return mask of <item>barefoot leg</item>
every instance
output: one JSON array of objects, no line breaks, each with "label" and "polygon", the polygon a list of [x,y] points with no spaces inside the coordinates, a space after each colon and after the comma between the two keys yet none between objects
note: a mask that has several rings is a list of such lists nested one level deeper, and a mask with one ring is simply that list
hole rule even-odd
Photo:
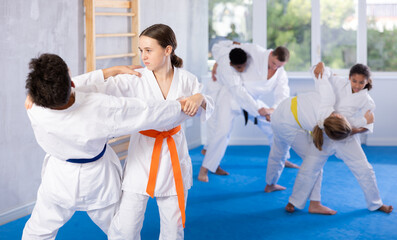
[{"label": "barefoot leg", "polygon": [[274,184],[271,185],[267,184],[264,191],[268,193],[275,191],[279,191],[284,190],[287,188],[280,185]]},{"label": "barefoot leg", "polygon": [[229,173],[221,168],[219,165],[215,173],[216,175],[220,175],[224,176],[225,175],[229,175]]},{"label": "barefoot leg", "polygon": [[203,148],[201,151],[201,154],[204,155],[205,155],[207,150]]},{"label": "barefoot leg", "polygon": [[209,182],[208,173],[208,169],[204,168],[205,167],[201,167],[199,172],[198,179],[200,181],[205,182]]},{"label": "barefoot leg", "polygon": [[320,201],[310,201],[309,209],[309,213],[319,214],[328,215],[333,215],[337,213],[337,212],[327,207],[322,205]]},{"label": "barefoot leg", "polygon": [[386,205],[382,205],[378,210],[386,213],[391,213],[393,211],[393,207],[390,205],[391,206]]},{"label": "barefoot leg", "polygon": [[295,210],[294,205],[293,205],[290,203],[288,203],[285,208],[286,211],[290,213],[293,213]]}]

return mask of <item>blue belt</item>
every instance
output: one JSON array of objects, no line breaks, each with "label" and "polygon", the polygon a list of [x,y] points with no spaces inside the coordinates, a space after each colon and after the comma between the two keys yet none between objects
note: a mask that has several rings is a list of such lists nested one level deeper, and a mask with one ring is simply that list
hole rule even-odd
[{"label": "blue belt", "polygon": [[88,159],[71,159],[65,160],[68,162],[81,164],[93,162],[101,158],[104,154],[106,150],[106,143],[105,145],[101,153],[100,153],[96,156],[92,158]]}]

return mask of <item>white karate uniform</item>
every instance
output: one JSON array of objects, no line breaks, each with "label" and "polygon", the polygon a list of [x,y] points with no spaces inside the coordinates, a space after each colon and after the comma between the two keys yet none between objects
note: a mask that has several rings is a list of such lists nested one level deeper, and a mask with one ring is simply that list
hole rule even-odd
[{"label": "white karate uniform", "polygon": [[[75,89],[75,104],[64,110],[54,110],[33,105],[31,109],[27,111],[37,142],[47,154],[44,160],[42,172],[42,181],[38,191],[37,201],[30,218],[25,226],[22,239],[55,239],[58,229],[77,211],[86,211],[93,221],[106,233],[107,232],[121,194],[121,178],[122,170],[117,156],[108,145],[103,157],[93,162],[82,164],[67,162],[67,159],[83,158],[88,159],[97,156],[103,149],[109,138],[120,136],[124,134],[157,127],[168,126],[177,119],[181,111],[180,103],[176,101],[168,102],[151,101],[146,103],[142,100],[130,98],[119,98],[97,93],[86,93]],[[102,71],[96,71],[83,76],[90,78],[96,78],[103,81]]]},{"label": "white karate uniform", "polygon": [[[275,111],[272,116],[272,128],[274,132],[274,141],[269,155],[266,176],[266,183],[272,185],[277,183],[283,170],[288,155],[288,151],[291,147],[304,161],[311,157],[309,153],[316,153],[318,156],[324,154],[316,148],[309,133],[317,125],[330,115],[334,111],[333,106],[335,103],[335,96],[331,85],[328,80],[328,76],[325,76],[321,79],[315,79],[315,92],[301,94],[297,96],[297,116],[301,126],[300,127],[291,110],[291,98],[284,100]],[[313,184],[312,189],[314,189],[310,199],[317,201],[320,197],[321,181],[318,181],[317,184]],[[319,176],[323,173],[320,171],[317,176]]]},{"label": "white karate uniform", "polygon": [[[268,58],[271,50],[266,50],[255,44],[249,44],[233,45],[231,41],[223,41],[214,45],[212,52],[214,57],[218,64],[217,75],[217,81],[222,87],[216,100],[216,104],[214,115],[208,120],[210,126],[207,130],[208,141],[206,147],[207,151],[203,161],[202,166],[213,172],[217,169],[225,153],[229,140],[234,120],[238,115],[242,113],[241,107],[249,113],[249,118],[252,122],[257,116],[258,126],[265,134],[268,138],[269,142],[272,143],[273,135],[270,125],[266,118],[259,115],[258,110],[263,107],[270,108],[260,99],[273,92],[274,96],[274,103],[271,107],[276,108],[281,101],[289,96],[288,79],[284,68],[279,68],[271,78],[267,80],[267,74]],[[239,73],[230,66],[229,53],[233,48],[241,48],[248,54],[247,65],[244,73]]]},{"label": "white karate uniform", "polygon": [[[312,187],[315,182],[322,181],[321,176],[317,173],[321,172],[324,165],[329,156],[334,155],[344,161],[358,181],[364,193],[368,209],[372,211],[376,210],[383,205],[376,182],[375,174],[371,165],[368,161],[362,148],[358,133],[340,141],[336,141],[326,138],[323,145],[323,153],[319,156],[315,153],[310,153],[312,157],[304,160],[297,176],[294,186],[293,192],[289,200],[296,208],[304,208]],[[352,93],[351,85],[349,80],[332,76],[330,81],[335,91],[336,97],[336,103],[335,105],[336,111],[346,117],[353,127],[358,128],[363,127],[372,132],[373,128],[373,124],[367,124],[364,115],[367,110],[373,111],[375,107],[373,100],[369,95],[366,88],[357,93]],[[317,174],[320,176],[316,179]]]},{"label": "white karate uniform", "polygon": [[[217,109],[218,96],[219,96],[223,87],[218,81],[213,81],[212,78],[206,82],[204,90],[204,93],[212,98],[214,105],[215,110]],[[206,140],[205,144],[203,148],[207,149],[209,139],[212,139],[217,128],[217,123],[214,116],[217,111],[215,111],[214,111],[212,116],[206,121],[205,126],[206,136]]]},{"label": "white karate uniform", "polygon": [[[138,133],[133,133],[131,136],[128,156],[126,162],[123,179],[122,187],[123,193],[120,208],[112,222],[112,225],[109,231],[109,239],[140,239],[140,232],[142,225],[147,201],[149,196],[146,192],[155,138],[148,137]],[[118,96],[123,96],[136,97],[143,100],[154,99],[158,101],[168,101],[190,96],[201,92],[201,85],[195,76],[185,70],[178,68],[174,68],[174,75],[166,100],[164,97],[152,71],[146,68],[136,70],[142,73],[141,78],[131,75],[117,75],[116,77],[108,78],[105,83],[95,85],[98,91]],[[156,197],[161,217],[161,228],[160,239],[183,239],[183,230],[180,211],[178,206],[176,189],[169,148],[164,138],[161,154],[154,195]],[[179,132],[172,136],[176,144],[182,174],[185,196],[187,200],[187,193],[193,184],[192,173],[192,166],[184,131],[182,128]],[[198,113],[203,121],[209,118],[213,111],[213,103],[211,98],[204,96],[206,103],[206,111],[201,107]],[[158,131],[167,131],[176,127],[189,117],[182,112],[178,119],[168,126],[159,128],[152,128]]]}]

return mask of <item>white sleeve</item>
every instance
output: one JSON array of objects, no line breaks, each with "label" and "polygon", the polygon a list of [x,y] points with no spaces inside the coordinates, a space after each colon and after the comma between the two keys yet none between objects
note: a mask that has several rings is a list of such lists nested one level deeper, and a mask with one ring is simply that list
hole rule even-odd
[{"label": "white sleeve", "polygon": [[181,112],[181,104],[177,101],[145,101],[135,98],[120,98],[112,96],[105,96],[106,100],[105,103],[109,109],[104,109],[103,113],[107,116],[111,116],[111,119],[107,123],[112,130],[109,137],[116,137],[137,131],[158,128],[165,128],[171,126],[178,118]]},{"label": "white sleeve", "polygon": [[112,95],[118,97],[136,97],[136,82],[141,80],[140,78],[134,75],[128,74],[119,74],[118,76],[112,77],[107,78],[105,82],[98,83],[86,86],[82,86],[78,88],[79,91],[88,92],[94,92],[103,93],[108,95]]},{"label": "white sleeve", "polygon": [[261,108],[258,102],[251,96],[243,85],[241,78],[225,60],[224,57],[219,63],[218,70],[218,74],[220,83],[227,87],[241,108],[245,109],[249,114],[255,117],[259,116],[258,110]]},{"label": "white sleeve", "polygon": [[[325,74],[327,78],[328,76],[328,80],[331,81],[332,72],[331,68],[327,67],[325,67],[324,70],[323,77]],[[314,68],[315,69],[317,65],[313,65],[310,69],[310,72],[313,79],[316,79],[314,72]]]},{"label": "white sleeve", "polygon": [[319,93],[320,97],[320,101],[318,114],[317,119],[318,121],[322,121],[326,118],[334,111],[334,107],[336,99],[333,89],[331,85],[328,80],[329,76],[330,76],[329,73],[324,72],[322,78],[316,79],[315,77],[315,88],[318,93]]},{"label": "white sleeve", "polygon": [[203,92],[203,86],[200,82],[199,84],[197,77],[194,77],[192,89],[193,89],[192,94],[193,95],[199,93],[203,95],[205,103],[206,103],[206,109],[203,109],[201,106],[197,114],[200,118],[202,122],[207,120],[212,116],[214,109],[214,102],[212,98],[208,95],[205,95],[201,92]]},{"label": "white sleeve", "polygon": [[225,57],[229,58],[229,53],[233,46],[233,42],[229,40],[222,40],[224,41],[220,41],[213,45],[211,51],[214,59],[218,62],[220,58]]},{"label": "white sleeve", "polygon": [[359,116],[357,117],[353,117],[348,119],[349,123],[354,127],[358,128],[362,127],[368,129],[372,134],[374,125],[373,123],[369,124],[367,124],[367,121],[365,117],[364,118],[365,113],[369,110],[374,111],[376,106],[372,98],[368,95],[367,96],[367,100],[365,104],[364,105],[355,116]]},{"label": "white sleeve", "polygon": [[234,45],[242,49],[256,61],[258,60],[257,56],[263,57],[263,56],[267,50],[261,46],[257,44],[249,43],[242,43],[239,45]]},{"label": "white sleeve", "polygon": [[251,115],[255,117],[259,116],[259,112],[258,111],[261,107],[261,106],[260,102],[256,101],[248,92],[242,84],[238,84],[240,85],[235,85],[230,88],[229,89],[232,94],[235,98],[235,99],[240,106],[242,108],[248,112]]},{"label": "white sleeve", "polygon": [[288,79],[286,71],[282,68],[278,71],[281,71],[276,83],[276,86],[274,90],[274,103],[272,107],[273,108],[275,109],[282,101],[290,96],[290,89],[288,85]]},{"label": "white sleeve", "polygon": [[104,78],[103,71],[101,70],[97,70],[77,76],[73,77],[72,80],[76,88],[80,87],[81,86],[94,85],[99,83],[103,83],[105,81]]}]

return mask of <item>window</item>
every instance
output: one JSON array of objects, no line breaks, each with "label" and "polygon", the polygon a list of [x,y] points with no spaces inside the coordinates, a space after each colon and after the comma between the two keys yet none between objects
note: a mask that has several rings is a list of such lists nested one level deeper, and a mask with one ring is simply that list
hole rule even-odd
[{"label": "window", "polygon": [[286,71],[307,71],[311,65],[311,6],[310,1],[292,0],[287,1],[271,0],[267,0],[267,47],[273,49],[279,46],[284,46],[288,48],[290,52],[290,61],[285,66]]},{"label": "window", "polygon": [[212,59],[211,52],[210,52],[212,47],[216,42],[229,39],[230,40],[240,42],[252,42],[252,0],[234,0],[230,1],[220,0],[209,0],[209,59]]},{"label": "window", "polygon": [[285,66],[286,70],[291,72],[307,72],[310,66],[322,60],[327,66],[344,73],[353,65],[358,62],[366,64],[374,71],[380,71],[397,72],[397,7],[397,0],[286,0],[209,0],[209,47],[219,40],[226,38],[242,42],[254,42],[268,48],[274,48],[278,46],[286,46],[290,52],[290,60]]},{"label": "window", "polygon": [[357,15],[357,0],[354,1],[350,0],[320,0],[320,7],[321,31],[321,60],[328,66],[334,69],[348,69],[356,63],[356,57],[357,55],[356,50],[358,18]]},{"label": "window", "polygon": [[367,44],[368,64],[371,68],[372,71],[397,71],[397,42],[397,1],[367,0]]}]

